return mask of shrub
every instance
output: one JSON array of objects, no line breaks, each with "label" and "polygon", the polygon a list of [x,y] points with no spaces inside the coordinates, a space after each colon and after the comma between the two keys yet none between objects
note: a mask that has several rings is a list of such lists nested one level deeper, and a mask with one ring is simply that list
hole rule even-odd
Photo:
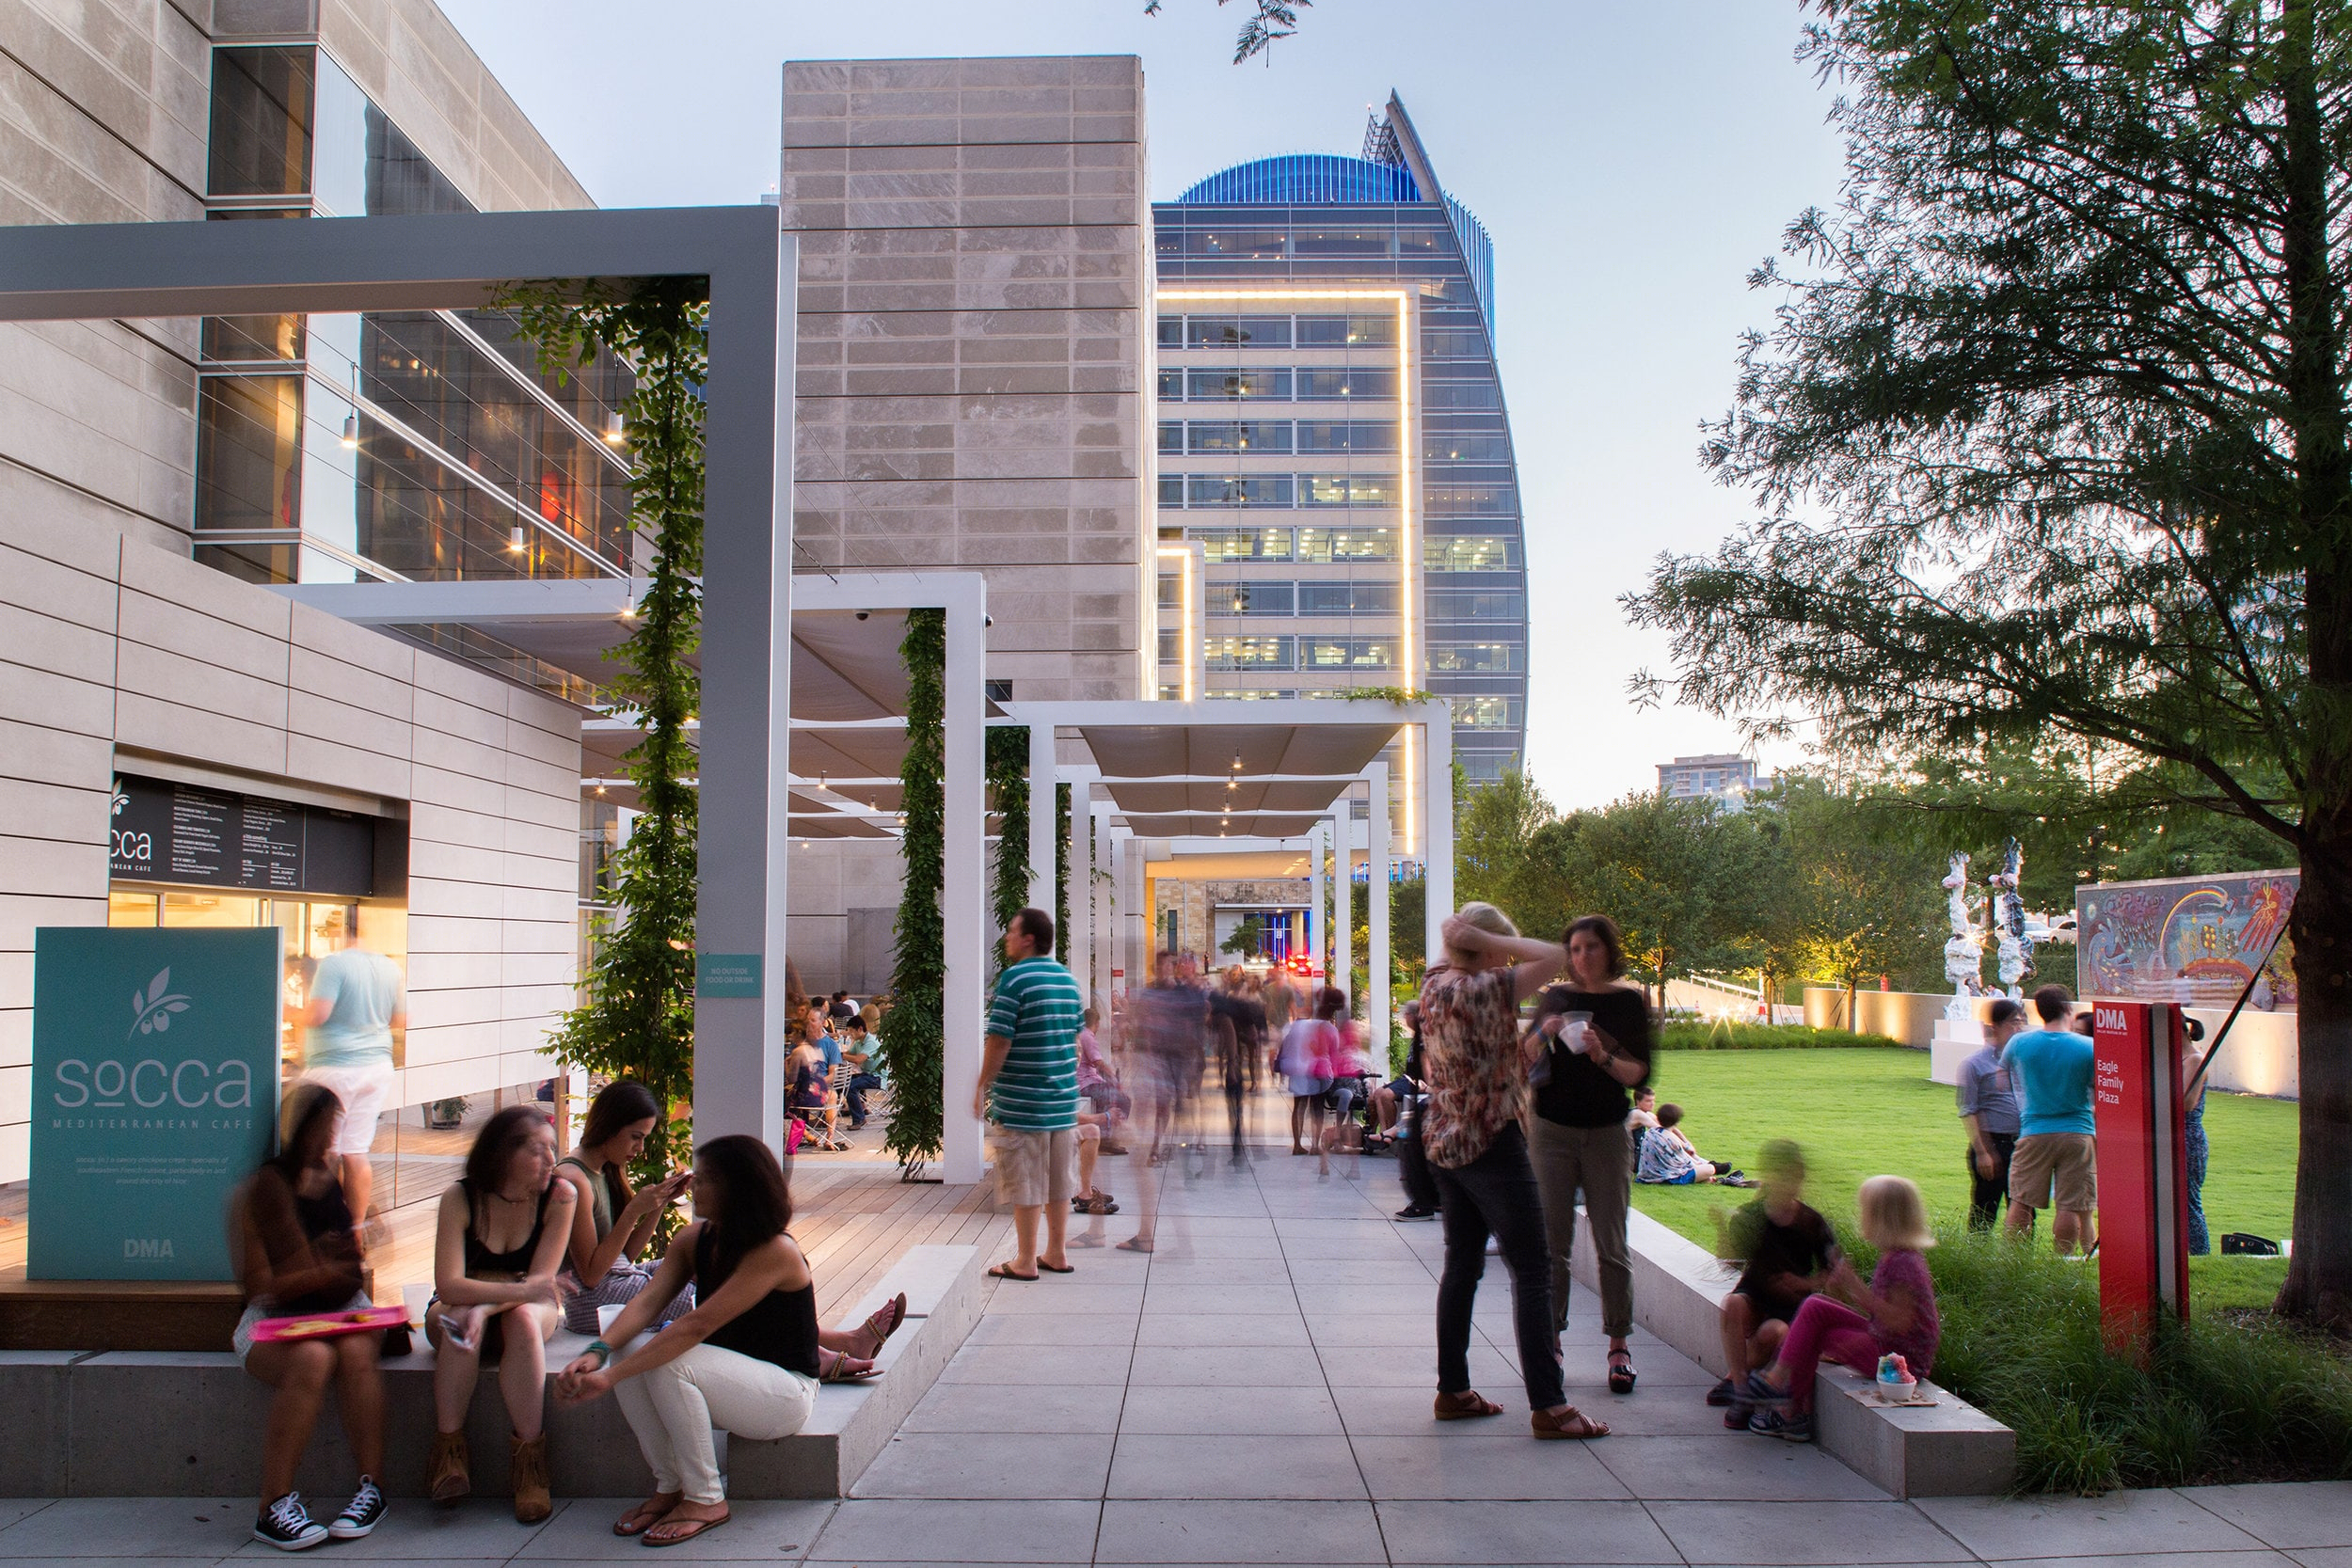
[{"label": "shrub", "polygon": [[1797,1025],[1684,1022],[1669,1019],[1659,1031],[1659,1050],[1740,1050],[1901,1048],[1901,1043],[1888,1037]]},{"label": "shrub", "polygon": [[2095,1265],[2066,1261],[1994,1237],[1947,1231],[1931,1258],[1944,1335],[1933,1370],[1937,1381],[2017,1432],[2019,1491],[2097,1493],[2113,1487],[2344,1477],[2352,1473],[2352,1370],[2328,1343],[2284,1327],[2208,1316],[2164,1333],[2147,1367],[2107,1352],[2102,1337]]}]

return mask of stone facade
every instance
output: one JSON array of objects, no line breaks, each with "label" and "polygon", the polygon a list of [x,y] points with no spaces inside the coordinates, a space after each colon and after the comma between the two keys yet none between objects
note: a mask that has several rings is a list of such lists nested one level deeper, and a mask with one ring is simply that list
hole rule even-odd
[{"label": "stone facade", "polygon": [[[1235,961],[1233,956],[1216,951],[1215,914],[1220,909],[1237,907],[1260,909],[1307,905],[1312,884],[1306,879],[1214,879],[1195,881],[1158,877],[1153,883],[1154,917],[1152,932],[1164,933],[1168,911],[1177,911],[1178,943],[1182,951],[1205,956],[1219,968]],[[1303,908],[1298,915],[1298,940],[1304,945],[1305,917]]]},{"label": "stone facade", "polygon": [[1152,284],[1139,61],[1119,56],[788,63],[785,71],[782,214],[802,244],[795,511],[798,566],[868,570],[977,567],[988,574],[991,618],[988,673],[1023,700],[1133,699],[1145,691],[1150,577],[1148,322]]},{"label": "stone facade", "polygon": [[334,804],[407,820],[406,957],[411,1012],[397,1106],[534,1081],[551,1070],[541,1052],[556,1014],[570,1005],[575,971],[580,714],[574,709],[119,534],[0,513],[0,1183],[24,1177],[31,1071],[32,931],[38,927],[107,923],[109,799],[115,770],[203,768],[203,783]]}]

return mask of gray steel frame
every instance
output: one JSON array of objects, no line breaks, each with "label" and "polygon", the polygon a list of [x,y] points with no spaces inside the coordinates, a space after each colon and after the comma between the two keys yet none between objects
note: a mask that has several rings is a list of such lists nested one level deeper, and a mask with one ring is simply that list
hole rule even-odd
[{"label": "gray steel frame", "polygon": [[0,227],[0,321],[413,310],[481,307],[506,282],[543,278],[626,280],[665,276],[707,277],[710,303],[703,657],[698,951],[762,957],[766,982],[756,997],[703,997],[697,1002],[694,1092],[698,1135],[746,1132],[780,1148],[788,792],[769,783],[785,779],[788,693],[793,353],[797,248],[772,207],[452,214],[262,222]]}]

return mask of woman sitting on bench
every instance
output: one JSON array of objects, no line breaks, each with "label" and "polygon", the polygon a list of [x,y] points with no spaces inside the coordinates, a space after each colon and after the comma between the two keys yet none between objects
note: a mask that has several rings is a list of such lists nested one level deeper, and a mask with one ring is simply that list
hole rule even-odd
[{"label": "woman sitting on bench", "polygon": [[[279,1153],[262,1164],[244,1194],[241,1272],[248,1302],[231,1342],[246,1370],[275,1390],[264,1433],[261,1508],[253,1531],[256,1539],[287,1551],[367,1536],[383,1516],[386,1504],[375,1479],[383,1474],[383,1395],[379,1366],[380,1331],[326,1338],[254,1343],[253,1329],[264,1318],[344,1311],[372,1306],[363,1285],[361,1257],[340,1180],[341,1160],[332,1148],[344,1111],[336,1094],[307,1082],[287,1091]],[[330,1525],[311,1519],[293,1481],[331,1382],[335,1386],[343,1428],[360,1472],[356,1495]]]},{"label": "woman sitting on bench", "polygon": [[[608,1331],[559,1377],[556,1396],[569,1404],[613,1392],[656,1479],[657,1493],[615,1522],[616,1536],[644,1536],[647,1545],[675,1545],[725,1523],[730,1516],[715,1455],[713,1425],[739,1440],[774,1440],[801,1431],[814,1410],[819,1379],[847,1381],[873,1374],[873,1358],[907,1315],[902,1294],[852,1332],[819,1332],[811,1268],[787,1229],[792,1213],[786,1175],[771,1150],[755,1137],[732,1135],[712,1139],[698,1150],[691,1189],[696,1220],[675,1237],[651,1284],[626,1307]],[[659,1307],[691,1283],[696,1289],[696,1307],[641,1343],[631,1342],[655,1323]]]},{"label": "woman sitting on bench", "polygon": [[472,1490],[465,1426],[481,1369],[495,1362],[512,1432],[511,1481],[517,1522],[537,1523],[552,1513],[544,1433],[545,1345],[562,1321],[564,1291],[557,1278],[572,1231],[576,1197],[570,1184],[554,1180],[557,1162],[552,1123],[532,1105],[512,1105],[499,1111],[485,1124],[467,1157],[464,1177],[443,1194],[437,1212],[434,1298],[426,1312],[426,1335],[437,1351],[433,1393],[437,1434],[429,1467],[429,1490],[436,1503],[453,1504]]}]

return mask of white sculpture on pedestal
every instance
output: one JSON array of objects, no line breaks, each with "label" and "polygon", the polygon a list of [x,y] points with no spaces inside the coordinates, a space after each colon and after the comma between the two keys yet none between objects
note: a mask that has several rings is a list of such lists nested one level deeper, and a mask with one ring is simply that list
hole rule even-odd
[{"label": "white sculpture on pedestal", "polygon": [[1946,1018],[1957,1022],[1973,1021],[1972,1000],[1980,990],[1981,942],[1974,927],[1967,895],[1969,854],[1956,851],[1950,858],[1950,870],[1941,883],[1948,890],[1947,910],[1951,934],[1945,946],[1946,976],[1954,985],[1954,994],[1945,1009]]}]

